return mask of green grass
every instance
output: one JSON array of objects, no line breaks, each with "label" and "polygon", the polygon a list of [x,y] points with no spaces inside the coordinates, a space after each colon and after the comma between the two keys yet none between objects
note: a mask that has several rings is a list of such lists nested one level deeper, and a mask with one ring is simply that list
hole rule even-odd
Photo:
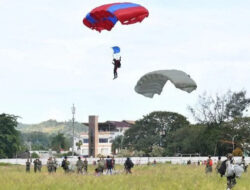
[{"label": "green grass", "polygon": [[[184,166],[164,164],[161,164],[156,166],[135,166],[132,171],[134,171],[132,175],[119,174],[111,176],[94,176],[93,173],[94,167],[89,167],[89,175],[65,174],[60,168],[56,174],[48,174],[45,165],[42,169],[42,172],[35,174],[32,169],[30,173],[25,173],[25,166],[0,166],[0,190],[86,190],[160,190],[226,190],[226,178],[220,178],[215,172],[209,175],[206,175],[204,166]],[[237,184],[233,190],[250,190],[250,173],[246,173],[239,179],[237,179]],[[117,169],[122,170],[119,166]]]}]

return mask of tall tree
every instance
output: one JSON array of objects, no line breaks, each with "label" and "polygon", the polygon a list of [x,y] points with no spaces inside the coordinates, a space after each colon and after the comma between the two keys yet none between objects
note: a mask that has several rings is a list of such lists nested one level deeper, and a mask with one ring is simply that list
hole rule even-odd
[{"label": "tall tree", "polygon": [[242,119],[243,114],[247,109],[250,104],[250,98],[246,98],[246,91],[243,90],[238,92],[233,92],[229,91],[225,94],[220,96],[218,94],[214,97],[203,94],[203,96],[199,96],[199,99],[196,107],[189,107],[190,112],[191,112],[198,123],[203,124],[204,128],[204,132],[200,136],[199,144],[201,145],[200,153],[204,155],[209,154],[216,155],[224,155],[229,152],[232,152],[232,148],[236,148],[234,140],[235,139],[242,144],[247,141],[247,136],[250,136],[249,131],[246,126],[245,120]]},{"label": "tall tree", "polygon": [[17,126],[17,116],[6,114],[5,115],[4,113],[0,115],[0,158],[7,158],[5,157],[11,158],[16,154],[19,149],[20,145],[20,141],[19,132],[15,129]]},{"label": "tall tree", "polygon": [[118,150],[118,152],[122,149],[123,145],[123,136],[121,135],[117,136],[112,142],[112,152],[115,153],[116,153],[116,150]]},{"label": "tall tree", "polygon": [[69,146],[67,140],[62,133],[58,133],[57,135],[53,137],[51,143],[52,149],[58,152],[60,152],[61,149],[65,149],[64,150],[69,148]]},{"label": "tall tree", "polygon": [[177,113],[169,112],[163,112],[157,111],[159,112],[153,112],[148,115],[144,116],[141,120],[136,121],[135,125],[133,125],[130,129],[125,132],[124,141],[123,143],[126,148],[145,152],[146,155],[151,155],[148,153],[151,153],[153,149],[153,145],[157,145],[165,148],[168,136],[171,132],[177,131],[176,130],[183,127],[188,127],[189,123],[185,117]]},{"label": "tall tree", "polygon": [[202,153],[200,143],[201,138],[200,138],[204,132],[205,128],[204,126],[198,125],[192,125],[188,127],[181,128],[170,134],[167,140],[167,144],[166,151],[167,155],[172,156],[176,155],[178,153],[185,154],[189,154]]},{"label": "tall tree", "polygon": [[188,108],[198,123],[205,124],[209,126],[219,125],[226,121],[228,121],[232,120],[237,117],[242,117],[244,112],[250,104],[250,98],[246,98],[246,91],[243,90],[238,92],[233,92],[229,91],[225,94],[221,96],[217,94],[215,97],[209,96],[205,93],[201,96],[199,96],[198,102],[195,108],[190,106]]}]

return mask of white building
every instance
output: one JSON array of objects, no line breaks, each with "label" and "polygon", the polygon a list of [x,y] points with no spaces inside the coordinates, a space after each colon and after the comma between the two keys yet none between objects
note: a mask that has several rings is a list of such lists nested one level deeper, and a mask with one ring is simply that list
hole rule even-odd
[{"label": "white building", "polygon": [[[98,127],[98,132],[96,132],[92,135],[92,139],[93,137],[96,139],[91,142],[95,141],[95,155],[99,155],[98,154],[106,156],[112,154],[112,142],[117,136],[124,135],[124,132],[131,127],[134,123],[133,121],[129,121],[126,120],[122,121],[109,121],[102,123],[98,123],[97,121]],[[89,142],[90,142],[89,138],[90,134],[89,132],[87,133],[82,133],[77,137],[74,138],[74,142],[75,146],[74,151],[83,156],[90,156],[89,147],[90,147]],[[81,142],[82,146],[79,146],[79,142]],[[85,123],[87,126],[91,127],[90,125]]]}]

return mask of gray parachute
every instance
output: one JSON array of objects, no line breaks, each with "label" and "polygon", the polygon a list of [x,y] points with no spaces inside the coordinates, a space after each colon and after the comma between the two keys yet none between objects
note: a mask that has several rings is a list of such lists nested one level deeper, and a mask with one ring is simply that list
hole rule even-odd
[{"label": "gray parachute", "polygon": [[160,95],[165,84],[169,79],[175,86],[175,87],[180,89],[189,93],[196,89],[198,87],[197,86],[194,80],[188,75],[185,72],[177,70],[159,70],[157,71],[149,72],[140,78],[135,87],[135,91],[138,93],[150,98],[153,98],[154,94],[156,94]]}]

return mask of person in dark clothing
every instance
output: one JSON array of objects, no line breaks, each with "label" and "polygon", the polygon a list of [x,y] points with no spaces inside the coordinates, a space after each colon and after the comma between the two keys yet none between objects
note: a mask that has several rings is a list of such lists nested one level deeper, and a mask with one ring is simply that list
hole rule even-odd
[{"label": "person in dark clothing", "polygon": [[30,169],[31,163],[29,159],[27,159],[26,164],[26,172],[30,172]]},{"label": "person in dark clothing", "polygon": [[126,174],[130,173],[131,174],[132,174],[131,169],[132,167],[133,169],[134,164],[129,157],[128,157],[124,164]]},{"label": "person in dark clothing", "polygon": [[37,159],[33,161],[34,165],[34,170],[35,174],[37,171],[41,172],[42,163],[41,162],[38,157]]},{"label": "person in dark clothing", "polygon": [[233,172],[233,167],[232,167],[234,163],[233,156],[230,152],[227,156],[226,166],[226,170],[227,184],[227,190],[231,190],[236,184],[236,176],[234,170]]},{"label": "person in dark clothing", "polygon": [[106,162],[106,166],[107,172],[106,170],[107,175],[108,173],[111,174],[112,174],[112,170],[113,166],[112,159],[111,160],[110,156],[107,156]]},{"label": "person in dark clothing", "polygon": [[118,77],[117,70],[117,69],[121,67],[121,56],[119,59],[115,59],[114,57],[112,64],[113,62],[114,67],[114,71],[113,69],[114,74],[114,78],[112,79],[116,79]]},{"label": "person in dark clothing", "polygon": [[66,155],[63,161],[62,160],[62,165],[61,165],[65,172],[66,173],[70,172],[69,171],[69,166],[70,162],[67,160],[67,156]]}]

